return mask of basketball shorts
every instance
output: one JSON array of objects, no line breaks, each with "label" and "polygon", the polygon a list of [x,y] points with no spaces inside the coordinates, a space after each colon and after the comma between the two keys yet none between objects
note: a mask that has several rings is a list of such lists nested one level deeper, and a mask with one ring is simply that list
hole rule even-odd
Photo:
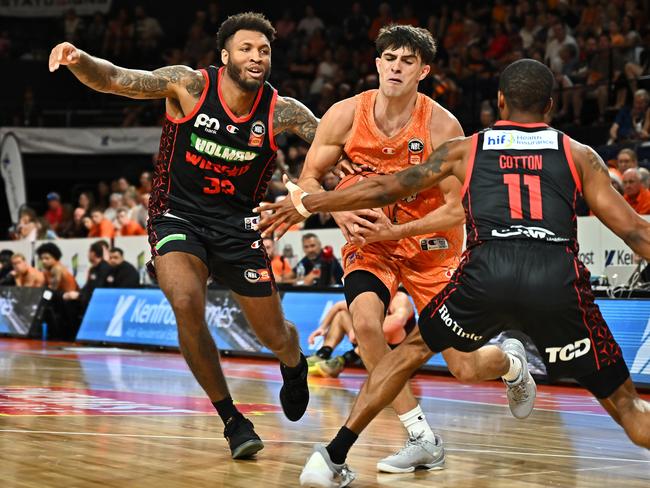
[{"label": "basketball shorts", "polygon": [[234,236],[220,232],[215,229],[196,225],[188,220],[175,217],[161,216],[150,223],[149,234],[152,256],[161,256],[171,252],[182,252],[194,255],[203,261],[208,268],[211,277],[218,283],[243,296],[256,297],[271,296],[276,287],[269,260],[259,235],[256,231],[242,232],[241,236]]},{"label": "basketball shorts", "polygon": [[366,271],[376,276],[386,287],[390,292],[392,298],[401,283],[412,298],[417,310],[421,311],[447,284],[458,264],[458,257],[446,255],[442,260],[437,259],[436,251],[424,251],[413,257],[402,257],[394,253],[391,249],[380,243],[374,243],[360,248],[346,245],[343,249],[343,259],[345,276],[355,271]]},{"label": "basketball shorts", "polygon": [[466,251],[458,268],[443,291],[428,304],[419,316],[419,326],[423,338],[432,351],[439,352],[450,347],[467,352],[476,350],[502,330],[520,330],[531,338],[541,355],[550,377],[566,377],[580,379],[614,366],[618,374],[608,380],[619,383],[606,390],[613,392],[629,375],[619,346],[613,337],[595,301],[589,282],[590,274],[571,249],[561,245],[522,240],[494,241],[485,242]]}]

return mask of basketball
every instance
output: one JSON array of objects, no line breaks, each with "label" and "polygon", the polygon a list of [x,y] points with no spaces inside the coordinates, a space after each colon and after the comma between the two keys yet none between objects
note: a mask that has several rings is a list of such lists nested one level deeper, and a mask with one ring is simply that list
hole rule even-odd
[{"label": "basketball", "polygon": [[[382,176],[381,174],[371,171],[364,170],[360,173],[357,173],[345,176],[338,184],[334,190],[339,190],[347,188],[355,185],[364,179],[373,177]],[[393,220],[395,204],[381,208],[383,212],[392,222]]]}]

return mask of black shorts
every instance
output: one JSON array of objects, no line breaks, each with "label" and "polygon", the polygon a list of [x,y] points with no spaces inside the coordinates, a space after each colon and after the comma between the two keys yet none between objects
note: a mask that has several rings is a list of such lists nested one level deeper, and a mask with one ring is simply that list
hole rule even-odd
[{"label": "black shorts", "polygon": [[159,256],[173,251],[189,253],[201,259],[208,268],[211,277],[217,282],[222,284],[238,294],[251,297],[271,296],[276,287],[268,257],[258,232],[251,230],[247,232],[243,231],[241,236],[234,236],[195,224],[184,219],[165,216],[160,216],[149,224],[149,240],[152,256]]},{"label": "black shorts", "polygon": [[449,347],[468,352],[477,349],[503,330],[520,330],[531,338],[541,355],[550,377],[582,378],[616,365],[617,376],[603,375],[618,384],[612,386],[612,392],[629,377],[619,346],[614,339],[597,306],[589,282],[590,274],[571,249],[562,245],[523,240],[495,241],[486,242],[466,251],[460,265],[444,290],[427,305],[420,315],[419,325],[422,336],[432,350],[437,353]]}]

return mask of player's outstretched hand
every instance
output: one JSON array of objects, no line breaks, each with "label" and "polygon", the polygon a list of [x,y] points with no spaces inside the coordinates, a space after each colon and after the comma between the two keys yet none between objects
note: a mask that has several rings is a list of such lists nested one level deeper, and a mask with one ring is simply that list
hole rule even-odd
[{"label": "player's outstretched hand", "polygon": [[304,220],[304,217],[297,211],[292,202],[289,196],[277,202],[270,204],[265,204],[254,209],[254,212],[260,214],[260,221],[258,225],[262,237],[273,237],[275,231],[277,232],[275,238],[278,239],[290,228],[294,225]]},{"label": "player's outstretched hand", "polygon": [[80,51],[72,44],[68,42],[64,42],[55,46],[52,50],[50,54],[48,65],[50,72],[54,72],[62,65],[70,65],[78,63],[80,58]]}]

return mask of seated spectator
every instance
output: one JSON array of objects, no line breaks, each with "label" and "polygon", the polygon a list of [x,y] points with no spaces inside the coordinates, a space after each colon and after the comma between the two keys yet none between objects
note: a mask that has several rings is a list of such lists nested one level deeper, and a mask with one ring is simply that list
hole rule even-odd
[{"label": "seated spectator", "polygon": [[305,255],[303,259],[299,262],[294,271],[297,280],[295,284],[299,286],[316,286],[325,287],[338,284],[342,285],[343,270],[340,264],[334,255],[330,245],[325,249],[322,248],[321,242],[317,235],[312,233],[307,233],[302,236],[303,251]]},{"label": "seated spectator", "polygon": [[623,180],[624,198],[634,209],[638,214],[643,215],[650,214],[650,190],[643,187],[642,180],[642,176],[640,172],[637,168],[630,168],[623,174]]},{"label": "seated spectator", "polygon": [[137,222],[129,218],[129,212],[127,208],[123,207],[117,211],[117,230],[115,234],[121,236],[138,236],[147,235],[147,233],[143,227]]},{"label": "seated spectator", "polygon": [[650,97],[646,90],[640,89],[635,92],[632,107],[623,106],[616,115],[616,118],[610,129],[610,137],[612,143],[635,142],[648,139],[650,127],[650,111],[649,107]]},{"label": "seated spectator", "polygon": [[60,261],[62,254],[58,246],[50,241],[39,246],[36,251],[44,271],[45,281],[45,285],[50,289],[54,291],[58,291],[63,293],[71,291],[77,291],[79,287],[74,277]]},{"label": "seated spectator", "polygon": [[83,221],[85,215],[85,211],[82,207],[78,207],[74,210],[72,220],[68,224],[63,226],[59,235],[64,238],[80,238],[87,237],[88,230],[84,224]]},{"label": "seated spectator", "polygon": [[135,267],[124,259],[123,249],[113,247],[109,250],[109,262],[111,269],[106,278],[106,287],[111,288],[136,288],[140,286],[140,279],[139,274]]},{"label": "seated spectator", "polygon": [[111,270],[111,266],[104,260],[104,250],[106,243],[101,241],[97,241],[90,246],[88,253],[88,260],[91,265],[88,271],[88,277],[86,282],[80,290],[71,290],[63,293],[63,300],[70,302],[70,306],[75,308],[75,312],[80,322],[82,316],[85,311],[95,289],[106,287],[107,279],[108,275]]},{"label": "seated spectator", "polygon": [[[360,364],[354,331],[352,325],[352,317],[344,300],[333,305],[318,328],[309,337],[308,341],[310,345],[314,344],[316,337],[324,336],[323,344],[314,355],[308,357],[309,373],[315,375],[329,377],[337,377],[346,366]],[[386,343],[391,347],[395,347],[400,344],[415,327],[416,323],[414,307],[406,293],[398,291],[391,301],[382,327]],[[342,355],[331,358],[332,352],[340,343],[347,334],[354,348]]]},{"label": "seated spectator", "polygon": [[313,214],[305,220],[304,224],[303,229],[317,229],[334,228],[338,227],[338,226],[331,213],[327,212],[318,212]]},{"label": "seated spectator", "polygon": [[15,283],[15,286],[24,287],[45,287],[45,277],[43,273],[35,268],[29,265],[24,255],[20,253],[14,253],[11,258],[11,264],[13,268],[13,275]]},{"label": "seated spectator", "polygon": [[281,255],[277,255],[275,252],[275,243],[273,239],[267,237],[262,241],[271,264],[271,267],[276,283],[289,283],[294,281],[294,277],[292,269],[288,259]]},{"label": "seated spectator", "polygon": [[304,34],[308,40],[317,30],[324,30],[325,26],[323,22],[320,18],[316,16],[313,6],[307,5],[305,8],[305,15],[299,22],[296,31],[304,33]]},{"label": "seated spectator", "polygon": [[92,223],[88,233],[88,237],[111,238],[115,236],[115,230],[111,221],[105,218],[102,209],[96,208],[91,211],[90,216]]},{"label": "seated spectator", "polygon": [[58,238],[58,236],[55,231],[51,229],[48,221],[43,217],[38,217],[36,223],[37,231],[36,240],[54,240]]},{"label": "seated spectator", "polygon": [[12,250],[7,249],[3,249],[0,253],[0,286],[14,286],[15,282],[12,264],[11,259],[14,253]]},{"label": "seated spectator", "polygon": [[638,160],[636,152],[633,149],[625,148],[618,153],[616,166],[621,179],[623,178],[623,174],[630,168],[638,168]]},{"label": "seated spectator", "polygon": [[94,196],[91,192],[85,191],[79,195],[78,200],[78,206],[84,209],[84,213],[89,213],[95,205],[95,201]]},{"label": "seated spectator", "polygon": [[38,228],[37,217],[35,211],[30,208],[25,206],[19,211],[19,221],[16,228],[16,240],[26,240],[33,243],[37,238]]},{"label": "seated spectator", "polygon": [[135,44],[140,56],[149,54],[157,49],[160,39],[163,35],[163,31],[158,20],[147,13],[142,5],[135,6],[134,36],[136,40]]},{"label": "seated spectator", "polygon": [[152,189],[152,173],[146,171],[141,174],[139,179],[140,185],[137,189],[138,194],[142,195],[146,193],[151,193]]},{"label": "seated spectator", "polygon": [[47,201],[48,209],[45,214],[45,217],[49,224],[51,228],[56,232],[63,219],[63,207],[61,203],[61,199],[59,194],[55,192],[51,192],[47,194]]},{"label": "seated spectator", "polygon": [[104,218],[110,221],[115,224],[118,209],[124,206],[124,198],[122,192],[115,192],[110,195],[109,200],[109,206],[104,211]]}]

